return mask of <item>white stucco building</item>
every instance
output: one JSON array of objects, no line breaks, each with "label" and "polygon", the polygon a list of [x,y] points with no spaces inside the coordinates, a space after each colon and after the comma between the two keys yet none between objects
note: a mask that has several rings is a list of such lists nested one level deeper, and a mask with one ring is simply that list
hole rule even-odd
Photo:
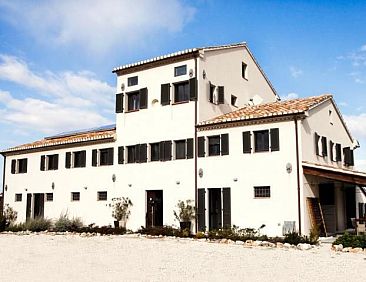
[{"label": "white stucco building", "polygon": [[128,196],[134,204],[126,227],[136,231],[140,226],[179,225],[174,220],[173,211],[178,200],[194,199],[198,214],[193,230],[211,230],[234,225],[257,228],[264,224],[263,233],[270,235],[281,235],[285,232],[294,229],[307,234],[312,225],[319,223],[317,207],[320,205],[325,224],[323,232],[332,233],[351,227],[351,218],[363,215],[366,201],[365,192],[362,186],[366,186],[366,173],[353,171],[353,152],[358,146],[348,130],[331,95],[291,100],[281,102],[277,94],[245,43],[229,45],[191,49],[116,68],[112,71],[117,75],[116,124],[95,129],[63,134],[1,151],[4,158],[4,202],[17,210],[19,222],[37,216],[56,218],[62,213],[81,217],[85,224],[107,225],[114,223],[109,205],[113,197]]}]

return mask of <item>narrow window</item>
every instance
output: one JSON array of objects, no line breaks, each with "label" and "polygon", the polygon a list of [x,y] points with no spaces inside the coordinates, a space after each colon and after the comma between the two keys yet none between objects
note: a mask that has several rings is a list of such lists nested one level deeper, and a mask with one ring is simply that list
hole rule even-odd
[{"label": "narrow window", "polygon": [[176,103],[189,101],[190,94],[189,83],[187,82],[182,82],[184,83],[180,83],[174,84],[174,102]]},{"label": "narrow window", "polygon": [[249,153],[250,155],[251,151],[251,135],[250,131],[245,131],[247,132],[243,132],[243,151],[244,155],[245,153]]},{"label": "narrow window", "polygon": [[205,157],[205,138],[204,136],[200,136],[199,138],[198,136],[198,157]]},{"label": "narrow window", "polygon": [[46,193],[46,201],[49,202],[53,202],[53,193]]},{"label": "narrow window", "polygon": [[125,147],[121,146],[119,147],[118,148],[118,164],[123,164],[124,162],[124,148]]},{"label": "narrow window", "polygon": [[189,138],[188,140],[187,138],[187,151],[186,156],[187,154],[187,159],[190,159],[194,157],[194,145],[193,138]]},{"label": "narrow window", "polygon": [[232,106],[236,106],[237,98],[236,96],[232,95],[231,96],[231,104]]},{"label": "narrow window", "polygon": [[127,163],[135,163],[136,161],[136,146],[127,146]]},{"label": "narrow window", "polygon": [[22,200],[22,194],[15,194],[15,202],[21,202]]},{"label": "narrow window", "polygon": [[257,186],[255,187],[254,188],[254,198],[270,198],[270,186]]},{"label": "narrow window", "polygon": [[71,195],[71,201],[80,201],[80,192],[72,192]]},{"label": "narrow window", "polygon": [[344,164],[347,166],[352,166],[354,165],[354,161],[353,150],[350,149],[350,147],[345,147],[344,149],[343,147],[344,159]]},{"label": "narrow window", "polygon": [[212,136],[208,137],[209,155],[210,156],[215,156],[220,155],[220,137],[219,135],[217,136]]},{"label": "narrow window", "polygon": [[132,76],[134,77],[129,77],[128,80],[128,86],[133,86],[138,84],[138,76]]},{"label": "narrow window", "polygon": [[99,165],[102,166],[109,165],[113,165],[113,156],[114,152],[113,148],[107,148],[103,149],[100,149],[99,152]]},{"label": "narrow window", "polygon": [[209,102],[212,103],[216,104],[216,100],[218,99],[215,99],[215,92],[216,86],[212,84],[211,83],[210,81],[209,88]]},{"label": "narrow window", "polygon": [[339,144],[337,143],[335,147],[336,149],[336,160],[337,162],[342,160],[341,153],[341,144]]},{"label": "narrow window", "polygon": [[332,126],[333,124],[333,115],[332,110],[329,110],[329,121]]},{"label": "narrow window", "polygon": [[23,158],[25,159],[19,159],[18,162],[18,173],[27,173],[27,158]]},{"label": "narrow window", "polygon": [[116,95],[116,99],[115,112],[118,113],[122,113],[123,111],[123,101],[124,95],[121,93],[117,94]]},{"label": "narrow window", "polygon": [[175,141],[175,159],[185,159],[186,157],[186,140],[179,140]]},{"label": "narrow window", "polygon": [[242,78],[247,79],[247,63],[246,65],[243,61],[242,63]]},{"label": "narrow window", "polygon": [[315,140],[314,138],[315,142],[315,151],[317,156],[320,156],[319,144],[320,136],[315,132],[314,136]]},{"label": "narrow window", "polygon": [[255,145],[255,152],[260,152],[269,151],[269,130],[263,130],[259,131],[255,131],[254,133]]},{"label": "narrow window", "polygon": [[174,77],[183,75],[187,74],[187,65],[183,65],[181,66],[175,67],[174,70],[174,76],[176,76]]},{"label": "narrow window", "polygon": [[161,143],[151,143],[150,146],[150,161],[158,161],[160,160],[159,151],[159,144]]},{"label": "narrow window", "polygon": [[97,200],[100,201],[107,201],[107,191],[98,191],[97,196]]},{"label": "narrow window", "polygon": [[161,87],[161,104],[162,106],[169,105],[170,103],[170,87],[171,87],[169,83],[167,84],[162,84]]},{"label": "narrow window", "polygon": [[270,135],[271,147],[271,151],[278,151],[280,150],[279,141],[279,129],[277,128],[274,128],[270,129]]},{"label": "narrow window", "polygon": [[140,95],[139,91],[135,91],[137,92],[133,92],[127,93],[127,97],[128,111],[132,111],[139,110],[140,106]]},{"label": "narrow window", "polygon": [[57,170],[58,168],[58,154],[53,154],[55,155],[48,155],[47,158],[47,170]]},{"label": "narrow window", "polygon": [[86,150],[82,151],[73,152],[73,167],[77,168],[80,167],[85,167],[86,159]]},{"label": "narrow window", "polygon": [[322,138],[321,136],[322,151],[322,153],[323,157],[327,156],[327,138],[323,136]]}]

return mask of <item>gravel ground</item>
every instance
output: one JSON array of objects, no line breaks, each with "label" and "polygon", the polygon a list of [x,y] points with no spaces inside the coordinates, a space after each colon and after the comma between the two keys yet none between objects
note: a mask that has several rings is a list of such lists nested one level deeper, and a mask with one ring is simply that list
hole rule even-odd
[{"label": "gravel ground", "polygon": [[336,253],[330,250],[330,244],[324,244],[320,247],[305,251],[301,251],[293,249],[271,249],[262,247],[248,248],[237,245],[210,243],[180,239],[150,239],[125,236],[107,236],[83,238],[79,236],[67,235],[31,235],[23,236],[8,234],[0,234],[0,253],[2,257],[0,275],[0,281],[366,281],[366,253]]}]

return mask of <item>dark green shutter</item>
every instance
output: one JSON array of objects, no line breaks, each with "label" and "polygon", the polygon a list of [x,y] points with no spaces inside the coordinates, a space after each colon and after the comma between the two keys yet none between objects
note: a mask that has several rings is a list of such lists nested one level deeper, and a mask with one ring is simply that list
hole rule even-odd
[{"label": "dark green shutter", "polygon": [[120,94],[116,94],[116,113],[122,113],[123,111],[123,95],[121,92]]},{"label": "dark green shutter", "polygon": [[211,82],[209,82],[209,101],[210,103],[214,103],[214,95],[215,85],[211,84]]},{"label": "dark green shutter", "polygon": [[231,227],[231,195],[230,188],[223,188],[223,228],[226,229],[230,229]]},{"label": "dark green shutter", "polygon": [[353,150],[350,150],[350,154],[349,152],[350,156],[350,160],[349,164],[350,166],[354,166],[354,154]]},{"label": "dark green shutter", "polygon": [[329,151],[330,155],[329,153],[330,157],[330,160],[333,161],[334,161],[334,157],[333,152],[334,143],[330,140],[329,142],[330,152]]},{"label": "dark green shutter", "polygon": [[57,153],[54,157],[54,162],[53,166],[55,170],[58,170],[59,156]]},{"label": "dark green shutter", "polygon": [[197,79],[195,78],[191,78],[193,79],[189,79],[190,98],[191,101],[197,100]]},{"label": "dark green shutter", "polygon": [[45,171],[45,155],[42,155],[41,158],[40,169],[41,171]]},{"label": "dark green shutter", "polygon": [[92,152],[92,166],[96,167],[97,165],[97,149],[93,149]]},{"label": "dark green shutter", "polygon": [[327,156],[327,138],[323,136],[322,138],[321,136],[322,150],[322,156]]},{"label": "dark green shutter", "polygon": [[12,160],[11,163],[11,174],[15,174],[16,172],[16,160]]},{"label": "dark green shutter", "polygon": [[205,157],[205,137],[198,137],[198,157]]},{"label": "dark green shutter", "polygon": [[[27,173],[27,167],[28,159],[25,159],[24,170],[24,171],[22,172]],[[352,157],[353,159],[353,155],[352,153]]]},{"label": "dark green shutter", "polygon": [[164,160],[168,161],[171,160],[172,156],[172,141],[165,141],[164,144]]},{"label": "dark green shutter", "polygon": [[114,148],[109,148],[108,151],[108,165],[113,165],[114,161]]},{"label": "dark green shutter", "polygon": [[205,189],[198,189],[198,194],[197,211],[197,215],[198,231],[205,231]]},{"label": "dark green shutter", "polygon": [[121,146],[119,147],[118,148],[118,164],[123,164],[124,162],[124,148],[125,147]]},{"label": "dark green shutter", "polygon": [[273,128],[271,129],[270,130],[271,146],[271,151],[279,151],[279,129],[277,128]]},{"label": "dark green shutter", "polygon": [[80,157],[81,159],[80,163],[80,167],[86,167],[86,151],[84,150],[80,152]]},{"label": "dark green shutter", "polygon": [[193,139],[194,138],[190,138],[188,139],[187,140],[187,144],[186,142],[187,146],[187,156],[186,154],[187,159],[190,159],[194,157],[194,151],[193,144],[194,146]]},{"label": "dark green shutter", "polygon": [[243,153],[251,153],[251,132],[249,131],[245,131],[247,132],[243,132]]},{"label": "dark green shutter", "polygon": [[148,89],[146,88],[142,88],[144,89],[140,89],[139,93],[140,97],[140,109],[147,109],[148,107]]},{"label": "dark green shutter", "polygon": [[229,135],[227,134],[222,134],[221,137],[221,155],[229,155]]},{"label": "dark green shutter", "polygon": [[316,155],[320,156],[318,155],[320,155],[319,152],[319,142],[320,136],[316,133],[314,134],[315,138],[315,149]]},{"label": "dark green shutter", "polygon": [[218,86],[218,104],[224,104],[225,97],[224,96],[224,86]]},{"label": "dark green shutter", "polygon": [[70,168],[71,166],[71,152],[66,152],[65,163],[65,168]]},{"label": "dark green shutter", "polygon": [[147,162],[147,145],[146,143],[144,144],[140,144],[140,159],[139,157],[140,163],[144,163]]},{"label": "dark green shutter", "polygon": [[170,87],[171,87],[169,83],[167,84],[162,84],[161,87],[161,105],[166,106],[164,105],[169,105],[170,103]]}]

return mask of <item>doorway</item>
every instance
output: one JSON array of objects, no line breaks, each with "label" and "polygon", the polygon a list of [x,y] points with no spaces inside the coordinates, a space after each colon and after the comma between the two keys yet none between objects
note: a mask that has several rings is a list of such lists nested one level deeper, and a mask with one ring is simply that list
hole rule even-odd
[{"label": "doorway", "polygon": [[34,208],[33,217],[36,218],[40,217],[43,218],[44,216],[44,194],[42,193],[35,193],[34,195],[33,193],[34,199]]},{"label": "doorway", "polygon": [[146,191],[146,228],[150,227],[163,226],[163,191],[161,190],[149,190],[151,191]]},{"label": "doorway", "polygon": [[221,228],[222,228],[222,215],[221,194],[221,188],[210,188],[209,190],[208,188],[209,194],[209,229],[212,230],[217,230]]},{"label": "doorway", "polygon": [[348,187],[345,187],[345,196],[346,216],[346,227],[349,228],[353,228],[352,219],[356,217],[356,191],[354,186],[349,186],[351,187],[346,186]]},{"label": "doorway", "polygon": [[29,220],[31,218],[32,204],[32,194],[30,193],[27,194],[26,210],[26,220]]}]

